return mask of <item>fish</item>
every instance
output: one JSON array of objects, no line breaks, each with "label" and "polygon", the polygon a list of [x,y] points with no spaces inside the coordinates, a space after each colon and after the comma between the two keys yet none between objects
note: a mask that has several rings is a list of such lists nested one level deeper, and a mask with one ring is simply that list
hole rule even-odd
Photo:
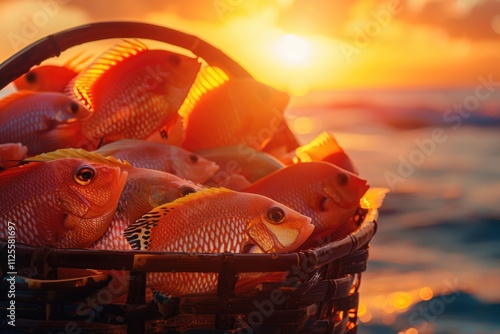
[{"label": "fish", "polygon": [[47,246],[65,248],[86,248],[102,236],[108,227],[112,219],[127,178],[127,172],[123,172],[118,168],[88,162],[80,159],[68,158],[54,161],[42,162],[30,162],[21,166],[8,168],[0,172],[0,226],[0,238],[7,239],[7,231],[15,230],[16,243],[24,244],[32,246]]},{"label": "fish", "polygon": [[130,245],[122,234],[124,230],[137,219],[155,207],[175,200],[186,195],[204,189],[200,186],[169,173],[150,169],[135,167],[124,161],[111,157],[105,157],[95,152],[91,152],[81,149],[61,149],[56,151],[42,154],[28,159],[35,161],[50,161],[67,158],[77,158],[92,163],[96,163],[116,168],[127,173],[127,180],[121,194],[117,208],[109,226],[100,238],[87,248],[109,250],[131,250]]},{"label": "fish", "polygon": [[92,146],[91,142],[81,133],[80,122],[90,116],[90,112],[82,105],[66,96],[63,93],[20,91],[11,94],[0,100],[0,143],[20,142],[27,147],[30,154],[34,155],[64,147],[80,146],[85,147]]},{"label": "fish", "polygon": [[300,162],[321,161],[328,162],[357,175],[359,174],[356,167],[350,158],[340,146],[331,132],[324,131],[309,143],[295,149],[295,157],[292,158],[294,163]]},{"label": "fish", "polygon": [[179,115],[184,119],[184,140],[181,146],[187,150],[194,151],[215,147],[238,145],[245,145],[260,151],[279,128],[283,117],[283,112],[289,101],[288,95],[251,78],[231,78],[218,67],[202,67],[184,103],[179,110]]},{"label": "fish", "polygon": [[271,138],[266,144],[263,148],[262,151],[267,153],[275,157],[280,157],[293,150],[294,150],[300,146],[297,139],[294,134],[289,127],[286,119],[282,119],[282,120],[277,129]]},{"label": "fish", "polygon": [[195,183],[202,183],[208,180],[220,168],[215,162],[208,160],[197,154],[188,151],[177,146],[148,141],[138,140],[124,139],[100,147],[96,152],[104,156],[112,156],[118,159],[124,160],[137,167],[153,169],[170,173],[176,175],[181,178],[193,181]]},{"label": "fish", "polygon": [[269,174],[285,167],[285,165],[277,159],[268,154],[243,145],[235,145],[231,146],[209,148],[196,151],[195,153],[218,164],[221,168],[212,176],[211,181],[216,184],[234,174],[241,175],[247,179],[252,183]]},{"label": "fish", "polygon": [[126,41],[113,47],[100,56],[70,82],[66,88],[66,93],[80,102],[93,112],[92,116],[81,125],[84,135],[94,141],[99,141],[104,144],[126,138],[133,139],[145,139],[160,128],[166,128],[166,136],[179,116],[177,112],[184,101],[201,65],[197,59],[164,50],[149,50],[146,45],[139,41]]},{"label": "fish", "polygon": [[[279,203],[260,195],[232,191],[224,188],[210,188],[190,194],[171,203],[157,207],[141,217],[124,231],[124,235],[134,250],[180,252],[221,253],[225,252],[240,253],[278,253],[292,251],[298,247],[310,236],[314,229],[310,218],[300,214]],[[174,296],[196,293],[215,293],[217,285],[217,273],[162,273],[148,273],[148,285],[158,291]]]},{"label": "fish", "polygon": [[213,187],[222,187],[227,188],[231,190],[238,191],[245,189],[251,185],[251,182],[245,177],[241,175],[237,174],[221,174],[217,177],[212,178],[203,184],[203,186],[208,188]]},{"label": "fish", "polygon": [[0,170],[6,168],[18,165],[20,161],[24,159],[27,153],[28,148],[20,143],[8,143],[4,144],[0,144]]},{"label": "fish", "polygon": [[81,70],[84,63],[90,59],[90,56],[83,56],[79,54],[70,59],[63,65],[41,65],[34,68],[25,74],[13,81],[14,86],[19,90],[41,91],[58,92],[63,93],[68,84]]},{"label": "fish", "polygon": [[356,213],[360,205],[360,200],[369,188],[367,181],[328,162],[301,162],[279,170],[257,181],[242,191],[262,195],[273,199],[303,214],[312,218],[312,222],[316,227],[310,239],[317,239],[329,236],[334,239],[341,238],[355,229],[349,221]]}]

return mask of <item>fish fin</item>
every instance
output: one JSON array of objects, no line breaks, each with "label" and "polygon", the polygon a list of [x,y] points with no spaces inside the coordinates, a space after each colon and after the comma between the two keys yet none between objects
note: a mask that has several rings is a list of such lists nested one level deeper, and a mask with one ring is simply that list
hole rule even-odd
[{"label": "fish fin", "polygon": [[[136,193],[131,193],[130,196],[129,201],[126,208],[127,212],[127,216],[132,217],[132,219],[136,220],[140,218],[147,213],[151,211],[154,207],[142,196]],[[120,206],[120,202],[116,211],[124,210]]]},{"label": "fish fin", "polygon": [[147,46],[138,40],[131,41],[125,40],[122,44],[118,44],[111,48],[101,55],[74,79],[66,88],[66,93],[74,97],[91,111],[94,111],[93,106],[94,106],[93,87],[102,75],[118,65],[127,59],[147,50],[148,50]]},{"label": "fish fin", "polygon": [[386,194],[391,191],[387,188],[381,187],[375,187],[367,190],[366,192],[360,200],[360,207],[364,209],[377,209],[381,207]]},{"label": "fish fin", "polygon": [[85,66],[84,64],[92,58],[92,55],[85,55],[85,51],[84,53],[83,51],[78,53],[66,61],[63,65],[63,66],[77,74],[82,71]]},{"label": "fish fin", "polygon": [[339,146],[337,142],[332,133],[324,131],[309,143],[300,147],[296,148],[296,157],[302,162],[321,161],[325,158],[333,154],[338,153],[344,153],[343,149]]},{"label": "fish fin", "polygon": [[120,140],[109,143],[106,144],[100,147],[96,150],[94,152],[104,156],[108,156],[109,155],[111,156],[124,149],[127,149],[133,146],[138,145],[144,143],[144,140],[132,139],[120,139]]},{"label": "fish fin", "polygon": [[215,66],[206,66],[201,69],[197,75],[193,84],[178,112],[183,119],[187,119],[188,116],[203,95],[212,90],[220,86],[229,80],[229,76],[221,69]]},{"label": "fish fin", "polygon": [[104,164],[109,166],[124,167],[129,167],[132,165],[126,161],[122,161],[111,156],[105,157],[98,153],[94,152],[90,152],[83,149],[59,149],[53,152],[45,153],[25,159],[28,161],[36,161],[38,162],[55,160],[63,158],[77,158],[93,162]]},{"label": "fish fin", "polygon": [[0,169],[0,186],[7,183],[14,178],[19,175],[23,174],[32,170],[40,166],[36,163],[27,163],[21,165],[3,169]]},{"label": "fish fin", "polygon": [[123,235],[133,250],[146,250],[149,248],[149,244],[151,240],[151,232],[152,228],[156,226],[161,216],[159,211],[163,211],[168,210],[162,206],[153,209],[142,216],[124,230]]},{"label": "fish fin", "polygon": [[202,198],[206,198],[223,194],[235,193],[235,192],[225,188],[206,188],[194,193],[191,193],[172,202],[154,208],[150,211],[143,215],[128,227],[124,230],[123,234],[125,238],[129,243],[132,249],[139,250],[148,250],[151,241],[150,237],[152,228],[158,224],[162,214],[165,215],[172,210],[187,205],[192,205],[194,201]]}]

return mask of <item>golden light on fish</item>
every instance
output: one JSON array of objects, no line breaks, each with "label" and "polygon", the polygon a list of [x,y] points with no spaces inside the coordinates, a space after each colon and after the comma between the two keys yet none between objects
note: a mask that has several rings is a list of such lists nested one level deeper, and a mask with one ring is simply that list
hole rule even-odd
[{"label": "golden light on fish", "polygon": [[411,294],[406,292],[394,292],[396,293],[391,293],[389,296],[389,301],[392,306],[398,310],[404,310],[408,308],[412,303],[413,302],[413,298]]},{"label": "golden light on fish", "polygon": [[293,34],[287,34],[278,39],[273,49],[277,58],[288,64],[293,65],[300,65],[306,64],[311,61],[312,47],[310,42],[306,39]]},{"label": "golden light on fish", "polygon": [[433,292],[431,288],[427,287],[423,287],[419,292],[419,295],[421,299],[426,301],[431,299],[433,296]]}]

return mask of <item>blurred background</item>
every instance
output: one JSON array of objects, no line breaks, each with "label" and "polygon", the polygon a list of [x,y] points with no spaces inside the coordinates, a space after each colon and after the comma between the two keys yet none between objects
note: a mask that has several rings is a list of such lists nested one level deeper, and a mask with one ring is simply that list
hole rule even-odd
[{"label": "blurred background", "polygon": [[[89,0],[1,0],[0,8],[0,61],[4,60],[29,44],[51,33],[89,22],[116,20],[132,20],[159,24],[196,35],[221,49],[241,64],[258,80],[293,95],[287,114],[288,123],[303,144],[324,130],[333,131],[339,143],[353,159],[363,177],[372,185],[391,188],[380,214],[378,231],[372,242],[369,267],[362,280],[360,311],[360,334],[401,333],[406,334],[429,333],[500,333],[500,166],[500,0],[362,0],[358,1],[300,0],[187,0],[111,1]],[[59,64],[82,52],[93,57],[105,50],[99,43],[65,51],[60,57],[46,62]]]}]

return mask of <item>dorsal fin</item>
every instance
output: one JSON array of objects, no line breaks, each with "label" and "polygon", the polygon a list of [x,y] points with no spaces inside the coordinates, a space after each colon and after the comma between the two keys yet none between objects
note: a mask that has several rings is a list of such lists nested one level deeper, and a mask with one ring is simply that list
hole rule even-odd
[{"label": "dorsal fin", "polygon": [[85,63],[91,59],[93,57],[90,55],[84,55],[84,52],[82,51],[72,57],[65,62],[62,66],[74,72],[77,74],[82,71],[85,67]]},{"label": "dorsal fin", "polygon": [[110,166],[119,167],[124,167],[128,168],[132,166],[126,161],[122,161],[111,156],[105,157],[95,152],[89,152],[83,149],[69,149],[59,149],[55,151],[42,154],[28,158],[27,161],[37,161],[39,162],[48,161],[65,158],[77,158]]},{"label": "dorsal fin", "polygon": [[186,120],[189,114],[193,109],[194,107],[204,94],[218,87],[229,80],[229,76],[221,69],[215,66],[206,66],[200,70],[186,98],[183,103],[178,112],[181,117]]},{"label": "dorsal fin", "polygon": [[101,55],[84,70],[71,81],[66,90],[66,92],[69,96],[73,96],[90,110],[94,112],[94,100],[92,92],[95,84],[101,76],[112,68],[117,66],[125,60],[142,52],[148,50],[147,46],[138,40],[130,41],[126,40],[121,44],[116,45]]},{"label": "dorsal fin", "polygon": [[135,147],[133,146],[144,144],[144,142],[148,143],[152,143],[152,145],[156,144],[158,143],[143,141],[145,140],[133,139],[120,139],[120,140],[109,143],[102,146],[96,150],[94,151],[102,155],[112,155],[123,150],[124,149],[128,149],[131,147]]},{"label": "dorsal fin", "polygon": [[132,224],[126,228],[123,234],[126,239],[130,244],[132,249],[141,250],[147,250],[150,242],[151,229],[157,225],[162,215],[167,215],[174,209],[179,210],[180,207],[187,205],[192,206],[194,202],[205,198],[209,198],[224,194],[230,194],[235,192],[225,188],[207,188],[195,193],[191,193],[172,202],[156,207],[138,219]]},{"label": "dorsal fin", "polygon": [[299,158],[301,162],[320,161],[329,156],[335,153],[344,152],[342,148],[338,144],[336,140],[333,135],[329,131],[324,131],[311,141],[311,142],[296,149],[296,154],[297,158]]}]

